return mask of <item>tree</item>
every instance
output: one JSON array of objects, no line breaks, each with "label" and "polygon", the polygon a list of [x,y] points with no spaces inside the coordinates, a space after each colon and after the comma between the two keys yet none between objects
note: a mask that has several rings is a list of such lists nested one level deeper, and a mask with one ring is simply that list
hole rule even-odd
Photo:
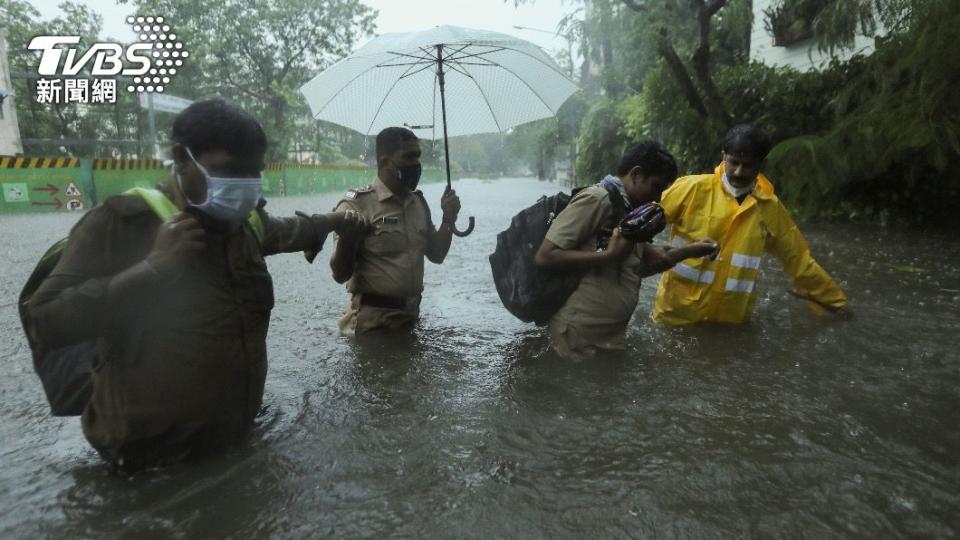
[{"label": "tree", "polygon": [[[118,104],[111,106],[85,106],[61,102],[49,103],[37,103],[37,79],[28,76],[37,73],[38,56],[27,48],[27,44],[37,35],[76,35],[81,37],[78,47],[85,48],[98,39],[102,25],[102,17],[81,3],[67,1],[59,4],[60,16],[48,21],[41,21],[39,12],[30,4],[22,0],[0,0],[0,20],[8,27],[9,61],[14,76],[13,83],[23,139],[70,140],[61,144],[25,143],[25,152],[29,154],[52,154],[63,153],[83,157],[108,154],[111,149],[96,145],[96,141],[106,138],[130,138],[130,126],[137,126],[136,117],[131,121],[129,112],[136,106],[130,98],[124,99],[126,93],[118,91]],[[74,144],[73,141],[90,141],[84,144]],[[28,77],[15,76],[24,72]]]},{"label": "tree", "polygon": [[310,115],[298,88],[321,70],[348,54],[359,39],[373,32],[375,11],[356,0],[286,0],[279,2],[260,0],[226,0],[219,2],[196,0],[131,0],[139,12],[163,14],[177,30],[192,56],[170,90],[192,97],[223,96],[234,100],[259,117],[265,125],[271,144],[268,159],[286,160],[295,140],[298,147],[316,145],[315,130],[304,130],[289,119],[293,116]]},{"label": "tree", "polygon": [[[666,26],[661,26],[659,30],[660,37],[658,50],[665,60],[674,76],[677,80],[689,105],[701,116],[715,121],[723,125],[732,125],[733,118],[713,79],[711,56],[711,33],[714,16],[728,4],[729,0],[689,0],[694,10],[698,30],[697,43],[691,58],[693,77],[690,73],[671,42],[670,34]],[[649,3],[638,0],[622,0],[628,7],[638,13],[645,13],[649,8]]]}]

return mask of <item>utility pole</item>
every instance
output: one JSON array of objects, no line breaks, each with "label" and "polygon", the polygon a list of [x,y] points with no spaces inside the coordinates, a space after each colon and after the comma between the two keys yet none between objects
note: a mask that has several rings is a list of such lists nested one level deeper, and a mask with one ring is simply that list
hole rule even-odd
[{"label": "utility pole", "polygon": [[158,157],[158,152],[155,117],[155,111],[153,101],[153,93],[147,93],[148,115],[148,124],[150,144],[150,150],[151,154],[150,158],[155,159]]}]

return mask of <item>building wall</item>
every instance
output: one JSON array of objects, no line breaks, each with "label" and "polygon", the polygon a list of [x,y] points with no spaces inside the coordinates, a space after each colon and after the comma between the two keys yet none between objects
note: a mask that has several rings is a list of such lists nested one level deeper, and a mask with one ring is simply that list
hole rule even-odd
[{"label": "building wall", "polygon": [[[821,69],[827,66],[831,59],[830,55],[818,51],[812,38],[786,46],[775,47],[773,43],[774,39],[765,29],[765,18],[764,11],[777,0],[753,0],[753,27],[751,35],[750,56],[751,60],[758,61],[767,65],[776,66],[788,66],[803,71],[809,71],[815,69]],[[874,42],[873,38],[857,35],[853,49],[836,52],[836,56],[841,59],[845,59],[859,53],[870,54],[874,48]]]},{"label": "building wall", "polygon": [[[23,152],[16,112],[15,99],[23,99],[23,96],[9,96],[2,102],[2,115],[0,115],[0,155],[15,155]],[[12,85],[7,54],[6,29],[0,25],[0,90],[12,92]]]}]

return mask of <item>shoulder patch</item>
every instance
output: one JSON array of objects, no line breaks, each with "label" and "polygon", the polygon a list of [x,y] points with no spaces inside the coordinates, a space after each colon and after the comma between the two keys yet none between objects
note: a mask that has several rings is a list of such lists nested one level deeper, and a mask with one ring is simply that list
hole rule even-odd
[{"label": "shoulder patch", "polygon": [[374,191],[373,186],[369,185],[364,187],[350,188],[345,195],[345,199],[355,199],[359,195],[372,192]]}]

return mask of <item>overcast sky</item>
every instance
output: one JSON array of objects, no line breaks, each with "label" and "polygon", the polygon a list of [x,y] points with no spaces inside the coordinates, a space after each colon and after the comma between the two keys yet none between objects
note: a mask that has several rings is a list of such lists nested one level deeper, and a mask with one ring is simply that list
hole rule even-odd
[{"label": "overcast sky", "polygon": [[[551,54],[566,50],[567,41],[552,35],[561,17],[577,8],[578,3],[571,0],[539,0],[529,1],[519,7],[515,7],[512,0],[408,0],[363,0],[364,3],[378,10],[377,33],[413,31],[443,24],[490,30],[510,34],[534,42]],[[114,0],[87,0],[83,3],[102,14],[105,36],[124,41],[132,41],[136,39],[124,18],[134,11],[127,5],[118,6]],[[58,13],[57,6],[62,0],[35,0],[34,4],[45,18],[55,17]],[[544,32],[516,29],[512,26],[522,26],[544,30]],[[161,12],[142,15],[163,15]],[[170,24],[176,28],[176,22],[171,20]]]}]

